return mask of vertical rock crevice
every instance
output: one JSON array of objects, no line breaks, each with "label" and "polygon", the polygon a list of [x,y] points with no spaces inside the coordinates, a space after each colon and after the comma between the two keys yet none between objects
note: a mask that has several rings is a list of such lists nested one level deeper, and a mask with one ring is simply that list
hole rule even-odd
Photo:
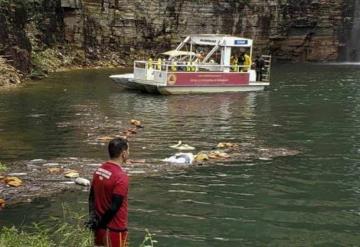
[{"label": "vertical rock crevice", "polygon": [[293,61],[323,61],[335,60],[341,57],[359,59],[360,45],[360,2],[356,0],[349,1],[343,0],[218,0],[211,1],[201,0],[192,1],[184,0],[55,0],[34,0],[30,1],[16,0],[1,0],[0,5],[0,55],[11,57],[12,65],[26,74],[31,73],[34,69],[50,71],[59,67],[77,65],[95,65],[104,66],[130,63],[135,58],[144,58],[149,54],[155,54],[174,47],[187,35],[199,33],[227,34],[252,38],[255,42],[255,53],[271,53],[275,59]]}]

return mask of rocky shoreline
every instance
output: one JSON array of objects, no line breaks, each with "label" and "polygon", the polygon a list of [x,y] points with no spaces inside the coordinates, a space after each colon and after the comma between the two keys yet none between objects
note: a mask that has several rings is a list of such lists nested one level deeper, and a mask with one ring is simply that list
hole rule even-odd
[{"label": "rocky shoreline", "polygon": [[[102,161],[93,159],[72,157],[49,160],[38,159],[25,161],[20,161],[9,164],[10,169],[6,172],[0,172],[0,191],[1,199],[5,201],[5,205],[13,205],[22,202],[32,202],[33,198],[46,197],[68,190],[82,190],[84,185],[80,185],[75,182],[77,177],[84,178],[90,180],[94,171],[100,166]],[[225,166],[229,163],[262,161],[267,162],[275,158],[298,155],[300,151],[283,148],[272,148],[266,147],[257,143],[240,143],[230,147],[214,148],[213,150],[203,151],[199,152],[191,164],[178,164],[165,162],[159,159],[147,160],[129,160],[124,167],[130,176],[159,176],[170,171],[192,169],[201,166]],[[17,186],[5,185],[4,180],[8,177],[15,177],[21,180],[21,185]],[[70,173],[75,173],[75,176],[66,177]]]},{"label": "rocky shoreline", "polygon": [[5,88],[12,87],[21,83],[23,76],[20,71],[19,71],[15,68],[9,64],[8,64],[6,59],[5,58],[0,56],[0,88],[3,87]]}]

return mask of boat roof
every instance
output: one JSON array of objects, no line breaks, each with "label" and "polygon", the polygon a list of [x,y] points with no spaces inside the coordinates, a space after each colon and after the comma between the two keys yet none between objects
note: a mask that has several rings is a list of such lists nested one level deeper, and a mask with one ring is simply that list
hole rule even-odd
[{"label": "boat roof", "polygon": [[235,47],[251,47],[253,44],[253,40],[251,39],[240,37],[227,35],[219,34],[195,34],[187,37],[184,41],[187,42],[198,45],[222,46]]},{"label": "boat roof", "polygon": [[184,51],[175,50],[172,50],[162,53],[162,55],[166,55],[171,57],[182,56],[195,56],[195,53],[194,52]]}]

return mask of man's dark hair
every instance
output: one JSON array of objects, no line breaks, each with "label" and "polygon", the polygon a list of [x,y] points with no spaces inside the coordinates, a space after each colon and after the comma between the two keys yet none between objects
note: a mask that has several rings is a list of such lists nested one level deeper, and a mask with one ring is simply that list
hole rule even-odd
[{"label": "man's dark hair", "polygon": [[126,139],[122,138],[115,138],[109,142],[108,149],[109,155],[111,159],[116,158],[118,158],[121,154],[123,152],[127,150],[128,150],[128,142]]}]

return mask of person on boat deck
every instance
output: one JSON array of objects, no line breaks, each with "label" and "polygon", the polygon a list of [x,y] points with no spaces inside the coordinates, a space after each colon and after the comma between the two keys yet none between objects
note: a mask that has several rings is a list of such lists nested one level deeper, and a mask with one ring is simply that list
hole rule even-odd
[{"label": "person on boat deck", "polygon": [[242,52],[239,57],[238,60],[238,64],[240,71],[243,71],[245,59],[245,52]]},{"label": "person on boat deck", "polygon": [[172,60],[171,61],[171,71],[176,72],[177,70],[177,63],[174,59]]},{"label": "person on boat deck", "polygon": [[230,61],[231,67],[231,71],[236,72],[238,71],[238,58],[235,56],[231,56]]},{"label": "person on boat deck", "polygon": [[122,167],[126,162],[129,156],[129,145],[127,140],[123,138],[114,138],[108,145],[108,149],[110,160],[104,163],[94,172],[89,197],[89,211],[90,219],[87,226],[94,231],[96,246],[117,247],[123,247],[127,246],[128,234],[128,195],[129,179],[127,173]]},{"label": "person on boat deck", "polygon": [[156,66],[157,70],[160,70],[161,72],[162,66],[162,62],[161,58],[158,58]]},{"label": "person on boat deck", "polygon": [[252,62],[251,58],[245,51],[244,56],[244,62],[243,66],[244,66],[242,71],[245,72],[246,72],[250,69]]},{"label": "person on boat deck", "polygon": [[153,60],[150,56],[147,62],[147,69],[152,69],[153,67]]},{"label": "person on boat deck", "polygon": [[166,68],[167,62],[165,58],[163,58],[162,61],[162,70],[166,70]]},{"label": "person on boat deck", "polygon": [[195,72],[196,70],[196,66],[195,66],[193,61],[189,60],[187,63],[186,70],[188,72]]},{"label": "person on boat deck", "polygon": [[205,57],[204,58],[204,53],[205,52],[201,51],[200,52],[196,54],[196,57],[198,62],[202,62],[203,61]]},{"label": "person on boat deck", "polygon": [[254,61],[256,73],[256,81],[262,81],[262,75],[265,68],[265,62],[263,58],[262,57],[262,56],[257,55],[255,61]]}]

